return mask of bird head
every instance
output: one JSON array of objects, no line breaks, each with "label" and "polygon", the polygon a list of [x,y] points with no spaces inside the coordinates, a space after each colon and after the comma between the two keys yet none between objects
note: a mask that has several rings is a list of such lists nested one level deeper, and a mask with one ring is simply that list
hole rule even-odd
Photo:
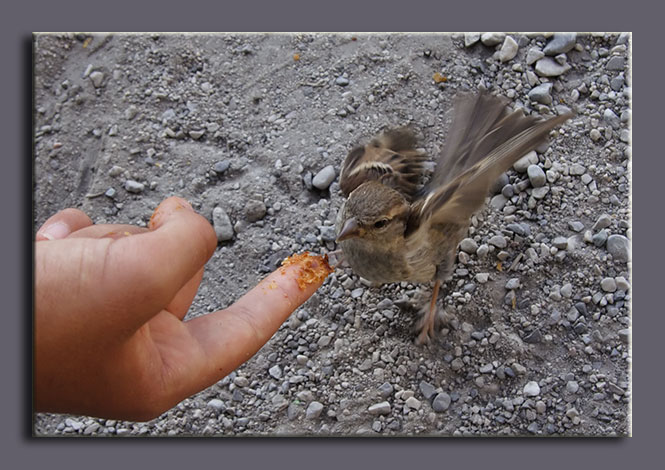
[{"label": "bird head", "polygon": [[355,238],[374,242],[387,243],[404,234],[409,211],[409,203],[398,191],[376,181],[367,181],[351,192],[345,204],[342,215],[342,225],[337,237],[337,242]]}]

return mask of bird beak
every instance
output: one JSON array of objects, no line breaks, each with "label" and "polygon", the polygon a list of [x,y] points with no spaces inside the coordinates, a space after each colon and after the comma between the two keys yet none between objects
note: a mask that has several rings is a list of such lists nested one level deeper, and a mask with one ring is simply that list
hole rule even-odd
[{"label": "bird beak", "polygon": [[340,242],[347,239],[360,236],[361,232],[361,229],[355,217],[352,217],[346,221],[343,227],[336,238],[336,242]]}]

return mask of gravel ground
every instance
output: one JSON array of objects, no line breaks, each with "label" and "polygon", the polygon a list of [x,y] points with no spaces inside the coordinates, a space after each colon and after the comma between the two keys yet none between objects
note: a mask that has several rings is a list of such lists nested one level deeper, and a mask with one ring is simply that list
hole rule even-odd
[{"label": "gravel ground", "polygon": [[430,156],[439,154],[450,122],[450,103],[458,90],[485,87],[529,113],[545,115],[575,110],[578,114],[552,135],[550,144],[525,157],[498,182],[486,209],[477,214],[461,248],[453,279],[446,287],[446,322],[439,339],[425,348],[413,344],[414,309],[431,288],[405,283],[371,287],[347,269],[337,270],[311,300],[295,312],[258,354],[227,377],[151,421],[143,423],[54,414],[35,414],[34,433],[39,436],[202,435],[247,436],[259,435],[622,436],[631,434],[630,137],[631,105],[630,34],[569,35],[472,33],[461,35],[73,35],[38,35],[34,42],[35,105],[34,220],[37,225],[63,207],[80,207],[96,222],[146,224],[156,205],[170,195],[181,195],[214,224],[220,240],[189,315],[196,316],[228,306],[290,254],[307,250],[320,253],[335,250],[333,224],[342,199],[337,182],[340,164],[349,149],[387,126],[413,124]]}]

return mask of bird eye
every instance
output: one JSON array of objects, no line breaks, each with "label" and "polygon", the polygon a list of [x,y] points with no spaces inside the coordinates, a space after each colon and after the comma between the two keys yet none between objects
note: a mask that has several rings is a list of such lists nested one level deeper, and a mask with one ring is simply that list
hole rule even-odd
[{"label": "bird eye", "polygon": [[382,228],[386,226],[388,222],[388,219],[381,219],[374,223],[374,227],[378,229]]}]

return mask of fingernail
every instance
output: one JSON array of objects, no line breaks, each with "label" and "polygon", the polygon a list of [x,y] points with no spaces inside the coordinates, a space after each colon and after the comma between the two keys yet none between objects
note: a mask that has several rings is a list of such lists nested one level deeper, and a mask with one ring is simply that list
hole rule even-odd
[{"label": "fingernail", "polygon": [[63,239],[67,237],[71,232],[69,226],[62,222],[56,222],[45,227],[43,228],[38,233],[48,240],[54,240]]}]

